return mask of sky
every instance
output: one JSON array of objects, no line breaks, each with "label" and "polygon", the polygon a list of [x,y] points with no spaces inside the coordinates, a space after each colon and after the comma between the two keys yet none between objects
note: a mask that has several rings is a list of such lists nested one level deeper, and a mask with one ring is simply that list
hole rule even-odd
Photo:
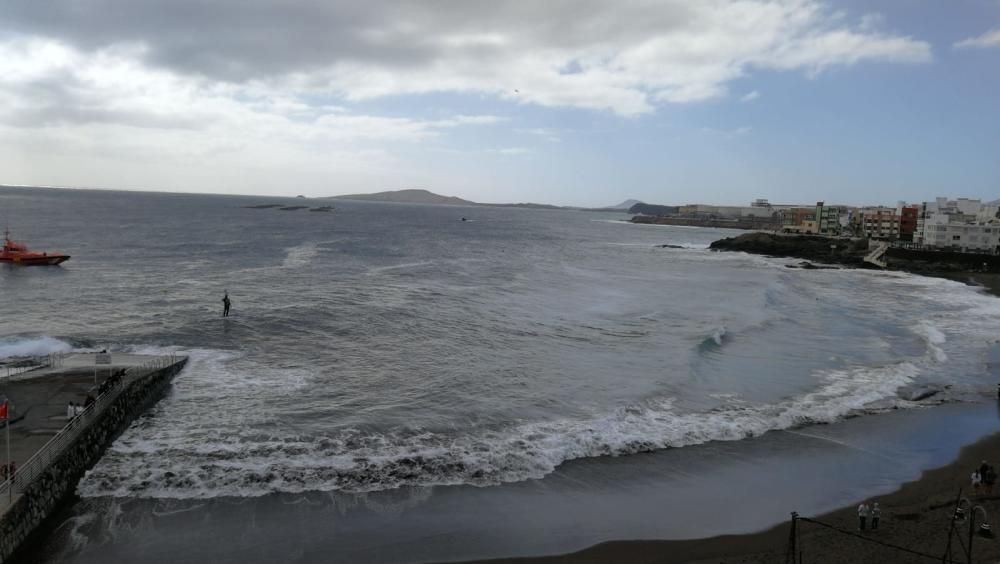
[{"label": "sky", "polygon": [[453,0],[402,1],[262,0],[4,0],[0,5],[0,184],[242,194],[322,196],[414,188],[485,202],[531,202],[586,206],[609,206],[630,198],[658,204],[747,204],[758,197],[781,203],[895,204],[897,200],[920,201],[942,196],[1000,198],[1000,0]]}]

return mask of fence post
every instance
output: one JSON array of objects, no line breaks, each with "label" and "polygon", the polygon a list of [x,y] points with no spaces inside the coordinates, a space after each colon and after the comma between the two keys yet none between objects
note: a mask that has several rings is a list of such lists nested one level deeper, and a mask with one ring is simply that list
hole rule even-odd
[{"label": "fence post", "polygon": [[791,512],[791,520],[790,533],[786,553],[785,564],[797,564],[797,561],[801,563],[801,555],[799,555],[797,559],[796,555],[798,551],[797,542],[797,522],[798,516],[797,512]]}]

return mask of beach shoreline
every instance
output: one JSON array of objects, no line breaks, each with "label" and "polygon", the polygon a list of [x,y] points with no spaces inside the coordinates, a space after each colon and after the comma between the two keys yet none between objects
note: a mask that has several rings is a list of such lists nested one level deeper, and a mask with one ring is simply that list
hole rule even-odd
[{"label": "beach shoreline", "polygon": [[[948,528],[959,491],[976,505],[982,505],[988,514],[1000,516],[1000,486],[995,487],[991,495],[970,496],[970,473],[984,459],[995,465],[1000,464],[1000,433],[996,433],[964,446],[952,463],[924,471],[918,480],[903,483],[891,493],[877,497],[883,512],[883,523],[877,540],[941,556],[947,546]],[[478,560],[474,562],[496,564],[542,564],[628,562],[654,562],[663,564],[766,563],[783,561],[787,549],[793,508],[789,508],[789,520],[757,532],[684,540],[617,540],[600,543],[576,552],[558,555]],[[913,562],[914,555],[815,526],[803,527],[800,521],[800,541],[807,552],[811,547],[815,554],[836,552],[839,559],[861,562]],[[1000,298],[1000,273],[921,272],[917,275],[948,279],[981,288],[987,293]],[[850,530],[857,529],[857,507],[860,499],[818,516],[816,520]],[[1000,559],[1000,539],[976,543],[976,558]],[[956,540],[953,555],[956,561],[965,561]],[[1000,517],[992,524],[994,529],[1000,528]]]},{"label": "beach shoreline", "polygon": [[[806,557],[824,554],[837,554],[837,561],[872,562],[914,562],[915,555],[885,546],[896,545],[941,558],[946,548],[955,501],[960,489],[973,503],[984,508],[995,530],[1000,524],[1000,485],[990,495],[970,496],[969,475],[985,459],[996,465],[1000,451],[1000,433],[995,433],[964,447],[955,460],[944,466],[927,470],[916,480],[904,483],[893,492],[866,500],[879,502],[882,509],[882,521],[878,532],[866,531],[862,536],[885,544],[879,544],[799,520],[799,548]],[[686,540],[618,540],[601,543],[579,551],[562,555],[492,559],[475,562],[497,564],[544,564],[626,562],[655,562],[665,564],[749,563],[770,563],[783,561],[788,545],[791,517],[787,521],[755,533],[730,535]],[[857,505],[864,499],[858,499],[832,511],[816,516],[805,516],[857,534]],[[994,561],[1000,557],[1000,540],[981,539],[978,535],[974,547],[975,561]],[[955,536],[951,553],[955,561],[966,561]],[[968,521],[959,528],[963,543],[967,537]]]}]

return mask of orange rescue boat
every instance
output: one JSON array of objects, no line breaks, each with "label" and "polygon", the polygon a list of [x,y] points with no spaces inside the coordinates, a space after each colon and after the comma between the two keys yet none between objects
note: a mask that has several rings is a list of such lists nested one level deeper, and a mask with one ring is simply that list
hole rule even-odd
[{"label": "orange rescue boat", "polygon": [[8,263],[16,265],[28,266],[47,265],[57,265],[69,259],[69,255],[58,253],[39,252],[35,251],[29,251],[23,243],[12,241],[9,237],[9,233],[5,228],[3,246],[0,252],[0,263]]}]

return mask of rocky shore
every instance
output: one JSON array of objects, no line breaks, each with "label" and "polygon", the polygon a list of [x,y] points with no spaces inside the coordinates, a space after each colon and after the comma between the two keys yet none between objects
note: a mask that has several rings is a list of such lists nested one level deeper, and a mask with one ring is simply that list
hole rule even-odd
[{"label": "rocky shore", "polygon": [[[712,242],[710,250],[744,252],[769,256],[795,258],[852,268],[878,268],[863,261],[870,248],[867,239],[836,238],[804,235],[783,235],[760,232],[755,232]],[[996,280],[1000,273],[1000,256],[983,254],[889,248],[885,258],[888,270],[901,271],[931,276],[942,277],[986,287],[992,291],[996,289]]]}]

